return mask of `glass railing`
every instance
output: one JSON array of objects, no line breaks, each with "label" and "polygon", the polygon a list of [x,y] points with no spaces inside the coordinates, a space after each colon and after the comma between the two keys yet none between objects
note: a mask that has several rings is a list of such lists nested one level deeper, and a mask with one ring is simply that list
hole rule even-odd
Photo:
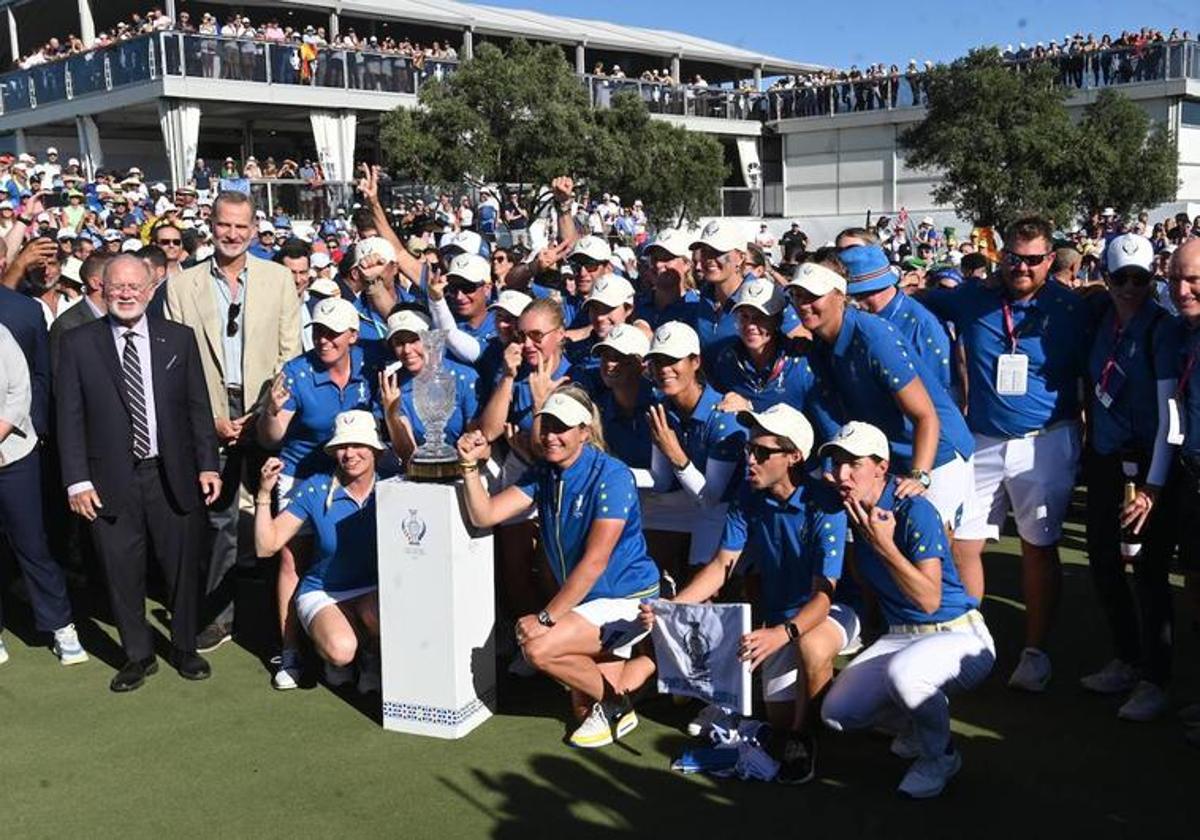
[{"label": "glass railing", "polygon": [[[155,80],[165,76],[415,95],[423,82],[453,74],[458,62],[415,59],[399,54],[326,47],[310,48],[296,44],[169,32],[140,37],[27,69],[0,75],[0,106],[6,114]],[[800,84],[761,91],[690,85],[678,85],[586,74],[581,78],[593,107],[607,108],[615,94],[632,91],[652,113],[739,120],[771,120],[828,116],[847,113],[922,107],[928,97],[922,73],[900,73],[880,76],[848,78],[818,85]],[[1076,91],[1169,79],[1200,78],[1200,43],[1180,41],[1129,48],[1010,62],[1018,73],[1034,61],[1055,63],[1059,85]]]}]

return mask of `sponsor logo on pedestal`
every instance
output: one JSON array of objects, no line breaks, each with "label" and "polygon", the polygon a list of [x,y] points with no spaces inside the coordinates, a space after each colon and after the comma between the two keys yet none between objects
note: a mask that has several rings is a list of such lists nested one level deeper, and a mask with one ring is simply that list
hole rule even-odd
[{"label": "sponsor logo on pedestal", "polygon": [[425,521],[420,517],[415,509],[409,509],[409,515],[401,524],[401,531],[410,546],[419,546],[426,532],[427,528]]}]

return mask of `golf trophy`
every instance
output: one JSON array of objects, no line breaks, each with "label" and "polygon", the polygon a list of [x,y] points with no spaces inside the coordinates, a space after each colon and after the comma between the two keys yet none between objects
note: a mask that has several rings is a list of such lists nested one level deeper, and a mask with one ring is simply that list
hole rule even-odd
[{"label": "golf trophy", "polygon": [[423,370],[413,379],[413,399],[416,412],[425,428],[425,442],[418,446],[410,460],[407,472],[409,480],[441,481],[454,478],[457,474],[457,452],[445,440],[445,425],[455,406],[457,379],[444,365],[446,330],[430,330],[422,332],[421,337],[426,353],[426,360]]}]

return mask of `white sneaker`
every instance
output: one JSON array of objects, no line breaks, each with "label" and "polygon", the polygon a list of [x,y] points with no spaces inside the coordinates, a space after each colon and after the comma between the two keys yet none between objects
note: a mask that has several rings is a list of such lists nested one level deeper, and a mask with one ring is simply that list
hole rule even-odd
[{"label": "white sneaker", "polygon": [[1100,670],[1081,678],[1079,683],[1087,690],[1095,693],[1107,695],[1125,693],[1132,690],[1138,682],[1138,672],[1133,666],[1119,659],[1113,659]]},{"label": "white sneaker", "polygon": [[535,676],[540,672],[526,660],[519,648],[516,653],[510,661],[507,670],[509,675],[521,678],[530,678]]},{"label": "white sneaker", "polygon": [[913,762],[897,789],[900,793],[913,798],[920,799],[936,797],[942,792],[950,779],[960,771],[962,762],[960,754],[951,747],[951,752],[935,758],[919,758]]},{"label": "white sneaker", "polygon": [[569,739],[570,745],[581,748],[596,748],[608,745],[630,733],[638,724],[638,718],[626,699],[618,706],[597,702],[589,715],[572,734]]},{"label": "white sneaker", "polygon": [[347,685],[354,681],[354,670],[352,665],[344,666],[336,666],[326,661],[324,667],[324,675],[326,684],[330,687],[335,688],[339,688]]},{"label": "white sneaker", "polygon": [[9,661],[9,654],[5,645],[3,639],[0,639],[0,665],[1,665]]},{"label": "white sneaker", "polygon": [[54,631],[54,639],[53,650],[63,666],[84,663],[88,661],[89,657],[80,644],[74,624],[69,624]]},{"label": "white sneaker", "polygon": [[1051,678],[1051,664],[1047,655],[1041,650],[1031,647],[1026,647],[1022,652],[1020,660],[1010,677],[1008,683],[1008,687],[1031,692],[1039,693],[1044,691]]},{"label": "white sneaker", "polygon": [[1138,683],[1131,696],[1118,710],[1118,717],[1123,720],[1139,722],[1149,722],[1161,716],[1167,709],[1169,704],[1166,692],[1160,687],[1153,683],[1143,680]]},{"label": "white sneaker", "polygon": [[916,732],[915,727],[910,724],[892,739],[889,752],[900,758],[910,760],[918,758],[921,754],[921,744]]},{"label": "white sneaker", "polygon": [[719,724],[726,728],[735,728],[737,724],[737,717],[731,714],[719,705],[709,704],[700,710],[694,719],[688,723],[686,730],[689,736],[707,738],[712,729],[714,724]]},{"label": "white sneaker", "polygon": [[302,659],[299,651],[291,648],[283,648],[278,668],[273,676],[272,683],[273,687],[278,690],[291,690],[299,687],[299,681],[302,675]]},{"label": "white sneaker", "polygon": [[374,654],[362,654],[359,658],[359,671],[357,685],[357,690],[360,694],[381,693],[381,664],[379,656]]}]

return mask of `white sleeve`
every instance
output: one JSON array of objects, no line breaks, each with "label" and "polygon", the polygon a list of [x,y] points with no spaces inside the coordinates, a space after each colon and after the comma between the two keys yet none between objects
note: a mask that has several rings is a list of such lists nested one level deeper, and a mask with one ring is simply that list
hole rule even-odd
[{"label": "white sleeve", "polygon": [[1177,380],[1157,380],[1158,421],[1151,461],[1147,476],[1146,483],[1162,488],[1166,480],[1176,447],[1167,442],[1169,427],[1169,402],[1176,392]]},{"label": "white sleeve", "polygon": [[652,471],[646,468],[630,468],[634,477],[635,485],[638,489],[654,489],[654,477]]},{"label": "white sleeve", "polygon": [[651,480],[650,487],[654,492],[664,493],[670,489],[673,476],[671,465],[657,446],[652,446],[652,453],[650,473]]},{"label": "white sleeve", "polygon": [[731,477],[737,466],[736,462],[727,462],[709,458],[703,476],[691,461],[683,471],[676,470],[675,474],[683,487],[699,504],[703,508],[712,508],[719,504]]},{"label": "white sleeve", "polygon": [[446,344],[451,353],[458,359],[464,363],[471,364],[477,361],[482,351],[481,345],[477,339],[460,329],[451,312],[447,303],[444,298],[436,301],[429,300],[432,323],[435,328],[447,330]]}]

